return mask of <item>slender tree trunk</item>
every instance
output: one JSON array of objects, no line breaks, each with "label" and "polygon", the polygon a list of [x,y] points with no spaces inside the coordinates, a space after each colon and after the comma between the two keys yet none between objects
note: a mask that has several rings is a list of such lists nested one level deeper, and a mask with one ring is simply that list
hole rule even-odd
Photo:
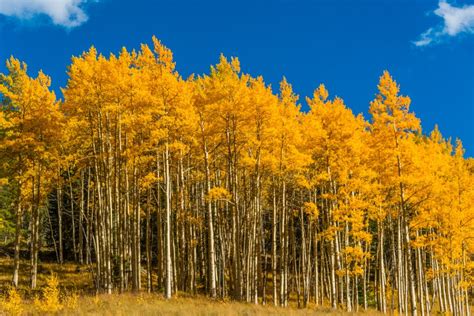
[{"label": "slender tree trunk", "polygon": [[71,174],[69,168],[67,173],[68,175],[70,202],[71,219],[72,237],[72,241],[73,249],[74,261],[77,262],[77,254],[76,233],[75,221],[74,202],[74,194],[72,184],[72,179]]},{"label": "slender tree trunk", "polygon": [[18,287],[19,274],[20,260],[20,251],[21,233],[22,217],[22,213],[21,196],[19,195],[18,197],[16,214],[15,233],[14,251],[14,255],[13,274],[12,283],[14,287]]},{"label": "slender tree trunk", "polygon": [[61,186],[59,186],[57,190],[57,203],[58,223],[58,230],[59,256],[59,260],[60,264],[63,264],[64,260],[63,259],[63,238],[62,217],[62,193]]},{"label": "slender tree trunk", "polygon": [[145,239],[146,249],[146,253],[147,275],[147,290],[149,294],[152,290],[152,262],[151,241],[152,237],[151,232],[151,209],[150,211],[151,205],[150,206],[151,193],[149,189],[147,194],[146,217],[146,235]]},{"label": "slender tree trunk", "polygon": [[166,264],[165,290],[165,298],[171,298],[172,292],[172,277],[173,279],[172,270],[171,245],[171,183],[169,161],[169,153],[168,142],[165,145],[165,159],[164,163],[165,169],[165,186],[166,190],[165,195],[166,216],[165,221],[166,219],[165,240]]},{"label": "slender tree trunk", "polygon": [[272,195],[273,201],[273,205],[272,228],[272,276],[273,298],[273,302],[274,306],[278,306],[277,282],[277,223],[278,225],[277,218],[277,207],[275,182],[273,178],[273,184],[272,189],[273,193]]}]

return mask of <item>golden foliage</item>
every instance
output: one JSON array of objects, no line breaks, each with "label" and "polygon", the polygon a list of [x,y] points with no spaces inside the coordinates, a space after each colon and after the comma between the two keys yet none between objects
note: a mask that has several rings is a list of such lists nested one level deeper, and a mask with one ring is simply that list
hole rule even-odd
[{"label": "golden foliage", "polygon": [[[87,209],[95,210],[103,191],[111,199],[104,203],[105,222],[97,225],[108,234],[115,234],[122,226],[110,230],[106,221],[130,214],[119,214],[125,203],[136,204],[134,209],[150,210],[161,204],[162,189],[171,190],[171,224],[186,227],[197,236],[204,236],[206,218],[217,225],[219,234],[226,230],[229,221],[220,214],[203,216],[197,204],[202,201],[232,204],[232,220],[248,228],[257,222],[266,231],[266,215],[272,209],[271,220],[280,221],[280,231],[293,228],[294,238],[316,234],[316,245],[303,242],[301,246],[328,251],[337,241],[339,275],[360,276],[381,238],[383,228],[392,233],[399,227],[406,224],[405,240],[398,245],[407,252],[409,246],[429,256],[429,261],[440,265],[439,270],[457,276],[459,288],[467,289],[473,286],[474,220],[474,160],[465,158],[462,143],[444,139],[436,126],[429,136],[422,134],[420,121],[410,109],[412,99],[401,94],[399,85],[386,70],[379,79],[378,92],[369,109],[370,121],[353,113],[341,97],[333,97],[322,83],[306,101],[310,111],[302,112],[298,94],[284,77],[276,94],[262,78],[243,73],[238,59],[221,56],[208,74],[183,79],[177,71],[172,51],[153,36],[152,46],[142,45],[138,51],[123,49],[116,55],[103,56],[93,47],[71,61],[67,85],[63,90],[64,102],[59,102],[50,88],[51,79],[40,71],[36,77],[29,77],[26,64],[12,57],[7,62],[8,74],[0,74],[0,92],[2,104],[0,123],[1,186],[10,185],[18,189],[16,200],[27,210],[46,206],[49,194],[62,179],[61,172],[95,172],[87,184],[87,192],[95,192]],[[42,312],[54,312],[77,304],[78,297],[70,296],[60,303],[57,277],[52,276],[36,304]],[[189,237],[190,247],[201,245],[203,240]],[[12,289],[8,301],[22,300]],[[434,271],[426,269],[426,279],[436,279]],[[163,161],[167,165],[169,180],[163,177]],[[278,236],[280,248],[286,237]],[[261,233],[254,225],[254,237]],[[244,248],[252,243],[241,243]],[[293,258],[299,265],[302,260]]]},{"label": "golden foliage", "polygon": [[305,202],[304,205],[304,212],[314,221],[316,221],[318,219],[319,215],[319,211],[316,205],[312,202]]},{"label": "golden foliage", "polygon": [[60,301],[59,281],[56,275],[52,274],[46,281],[46,286],[42,289],[42,293],[40,298],[36,297],[34,303],[38,310],[45,313],[54,313],[59,311],[63,309],[63,305]]},{"label": "golden foliage", "polygon": [[1,309],[5,311],[9,315],[21,315],[23,310],[22,301],[21,297],[17,291],[14,287],[10,287],[8,290],[6,297],[2,298],[0,302],[0,305]]},{"label": "golden foliage", "polygon": [[225,200],[227,201],[231,199],[232,197],[230,193],[224,188],[220,187],[213,187],[215,188],[211,188],[206,196],[206,200],[214,202],[213,201]]}]

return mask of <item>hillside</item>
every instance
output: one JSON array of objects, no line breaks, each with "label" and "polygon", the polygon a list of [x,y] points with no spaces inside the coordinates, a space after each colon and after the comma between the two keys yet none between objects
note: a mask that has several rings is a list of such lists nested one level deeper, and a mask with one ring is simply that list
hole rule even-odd
[{"label": "hillside", "polygon": [[[11,303],[8,297],[9,285],[11,280],[12,260],[4,257],[0,261],[0,313],[13,314],[17,312],[28,315],[41,315],[47,312],[55,311],[63,315],[203,315],[218,315],[229,316],[240,315],[244,316],[261,315],[274,315],[291,316],[325,314],[337,315],[354,314],[341,311],[336,311],[329,307],[316,306],[310,303],[306,308],[298,308],[296,302],[290,300],[290,306],[286,308],[259,304],[233,302],[228,300],[214,299],[201,295],[191,296],[185,293],[177,293],[172,299],[166,300],[162,293],[149,294],[143,291],[139,293],[105,294],[95,295],[94,290],[91,286],[91,275],[85,266],[81,267],[75,264],[65,263],[61,265],[53,263],[39,263],[39,271],[38,286],[36,290],[32,290],[27,286],[28,280],[24,277],[20,279],[20,285],[17,290],[21,300],[20,304]],[[52,297],[45,298],[44,294],[48,280],[52,274],[58,277],[58,302],[51,304],[44,303]],[[22,261],[21,267],[22,275],[28,275],[28,262]],[[369,310],[360,312],[366,315],[380,315],[377,311]],[[35,297],[39,298],[39,302],[35,302]]]}]

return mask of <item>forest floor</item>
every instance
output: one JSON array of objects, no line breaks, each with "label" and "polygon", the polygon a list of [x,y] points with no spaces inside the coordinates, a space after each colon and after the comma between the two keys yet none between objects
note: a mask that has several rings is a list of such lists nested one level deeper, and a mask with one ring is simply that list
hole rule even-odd
[{"label": "forest floor", "polygon": [[[93,291],[90,272],[84,267],[68,263],[61,265],[54,263],[40,263],[38,267],[38,289],[32,292],[28,287],[28,261],[23,260],[21,264],[20,283],[18,290],[21,300],[20,304],[13,302],[13,310],[10,303],[9,313],[5,307],[8,300],[7,295],[11,280],[13,260],[4,256],[0,260],[0,296],[2,300],[0,304],[0,315],[7,315],[17,313],[24,315],[41,315],[46,314],[35,297],[43,300],[43,290],[49,277],[53,274],[57,276],[59,282],[60,302],[52,307],[58,311],[48,314],[69,315],[217,315],[317,315],[321,314],[342,315],[349,315],[349,313],[333,310],[328,307],[316,307],[311,305],[303,309],[297,308],[296,302],[292,302],[288,308],[275,307],[271,305],[259,305],[219,300],[213,300],[207,297],[199,296],[192,297],[186,294],[179,293],[169,300],[165,300],[161,294],[149,294],[145,292],[133,294],[92,295]],[[375,311],[365,311],[365,315],[380,315]]]}]

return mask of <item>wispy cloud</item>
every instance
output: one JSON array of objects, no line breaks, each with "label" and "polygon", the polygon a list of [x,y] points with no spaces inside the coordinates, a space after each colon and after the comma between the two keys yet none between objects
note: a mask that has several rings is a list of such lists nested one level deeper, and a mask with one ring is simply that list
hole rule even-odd
[{"label": "wispy cloud", "polygon": [[413,44],[419,47],[438,43],[450,37],[453,37],[463,33],[474,34],[474,5],[466,5],[459,7],[450,4],[444,0],[440,0],[438,7],[434,12],[435,14],[443,19],[442,23],[429,29],[421,34],[418,40],[414,41]]},{"label": "wispy cloud", "polygon": [[53,24],[70,28],[78,26],[87,21],[88,17],[83,8],[84,3],[88,0],[0,0],[0,14],[15,17],[21,19],[30,19],[36,16],[41,15],[49,16]]}]

